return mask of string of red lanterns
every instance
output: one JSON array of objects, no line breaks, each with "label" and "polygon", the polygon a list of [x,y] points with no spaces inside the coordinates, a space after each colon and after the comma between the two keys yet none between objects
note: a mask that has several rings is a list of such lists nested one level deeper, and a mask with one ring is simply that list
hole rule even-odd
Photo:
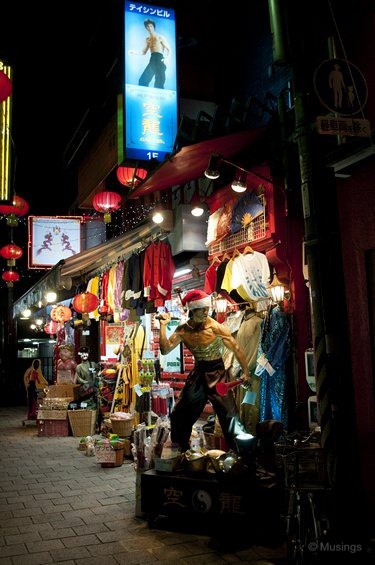
[{"label": "string of red lanterns", "polygon": [[17,245],[12,242],[12,229],[18,226],[18,217],[26,215],[29,210],[29,205],[22,197],[15,195],[14,196],[11,204],[4,204],[0,205],[0,211],[6,218],[7,225],[10,229],[10,238],[11,242],[3,246],[0,250],[0,256],[7,260],[7,265],[10,269],[2,273],[2,278],[6,283],[8,287],[12,287],[14,282],[16,282],[20,279],[20,275],[15,271],[13,270],[16,260],[20,258],[23,254],[23,250]]}]

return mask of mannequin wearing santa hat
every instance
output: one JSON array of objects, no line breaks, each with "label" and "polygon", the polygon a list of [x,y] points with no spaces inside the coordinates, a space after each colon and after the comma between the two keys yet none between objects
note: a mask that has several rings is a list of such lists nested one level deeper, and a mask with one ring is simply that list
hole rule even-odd
[{"label": "mannequin wearing santa hat", "polygon": [[244,354],[227,328],[208,316],[209,309],[211,305],[211,297],[206,293],[200,290],[191,290],[182,299],[183,306],[187,306],[189,310],[189,320],[185,323],[181,324],[168,339],[166,335],[166,327],[171,318],[169,313],[160,313],[160,335],[159,342],[161,354],[165,355],[182,342],[192,352],[195,362],[194,368],[189,374],[180,396],[171,414],[171,436],[172,442],[178,444],[183,452],[191,448],[189,443],[192,427],[202,412],[208,399],[211,403],[219,420],[225,439],[230,449],[236,449],[234,438],[239,433],[245,431],[239,419],[239,415],[233,391],[229,390],[227,396],[220,396],[216,391],[216,384],[228,380],[222,357],[224,346],[231,350],[236,357],[242,369],[243,373],[241,377],[244,383],[250,384],[251,380]]}]

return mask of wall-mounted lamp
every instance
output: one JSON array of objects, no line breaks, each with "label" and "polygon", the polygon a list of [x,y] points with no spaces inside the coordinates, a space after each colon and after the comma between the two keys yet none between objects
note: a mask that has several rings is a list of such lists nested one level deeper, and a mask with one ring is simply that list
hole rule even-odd
[{"label": "wall-mounted lamp", "polygon": [[270,293],[272,297],[273,301],[279,304],[282,304],[284,300],[285,290],[285,286],[278,278],[275,272],[273,278],[273,279],[271,284],[269,285],[267,289]]},{"label": "wall-mounted lamp", "polygon": [[219,323],[221,323],[225,322],[227,309],[227,299],[219,295],[215,297],[215,303],[214,301],[217,316],[216,318]]},{"label": "wall-mounted lamp", "polygon": [[226,299],[222,297],[217,297],[215,303],[216,301],[216,309],[217,313],[226,313],[227,307],[227,299]]}]

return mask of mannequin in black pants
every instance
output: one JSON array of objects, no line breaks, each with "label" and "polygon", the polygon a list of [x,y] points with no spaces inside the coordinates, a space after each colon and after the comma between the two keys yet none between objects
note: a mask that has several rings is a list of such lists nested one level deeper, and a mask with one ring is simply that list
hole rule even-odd
[{"label": "mannequin in black pants", "polygon": [[219,420],[226,442],[231,449],[236,449],[234,439],[237,434],[245,430],[239,420],[239,415],[233,391],[229,390],[227,396],[221,396],[216,393],[216,383],[226,381],[227,375],[222,358],[222,353],[225,345],[234,353],[242,369],[243,373],[241,377],[244,382],[250,383],[250,377],[244,354],[227,328],[208,316],[209,307],[211,303],[209,295],[199,290],[193,290],[188,292],[182,300],[183,305],[188,305],[190,317],[187,322],[179,326],[169,339],[166,336],[166,327],[171,318],[169,313],[160,313],[160,336],[159,341],[161,353],[166,354],[182,342],[189,348],[195,358],[195,367],[189,374],[185,385],[171,415],[171,438],[173,443],[179,444],[182,451],[187,451],[190,447],[189,441],[193,425],[202,412],[207,401],[210,400]]}]

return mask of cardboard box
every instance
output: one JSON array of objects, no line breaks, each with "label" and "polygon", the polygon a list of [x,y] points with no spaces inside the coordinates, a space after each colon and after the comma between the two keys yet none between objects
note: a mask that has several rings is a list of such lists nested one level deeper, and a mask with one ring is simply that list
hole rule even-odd
[{"label": "cardboard box", "polygon": [[55,384],[57,385],[52,385],[48,387],[47,393],[47,397],[70,398],[77,401],[80,385],[68,384]]}]

